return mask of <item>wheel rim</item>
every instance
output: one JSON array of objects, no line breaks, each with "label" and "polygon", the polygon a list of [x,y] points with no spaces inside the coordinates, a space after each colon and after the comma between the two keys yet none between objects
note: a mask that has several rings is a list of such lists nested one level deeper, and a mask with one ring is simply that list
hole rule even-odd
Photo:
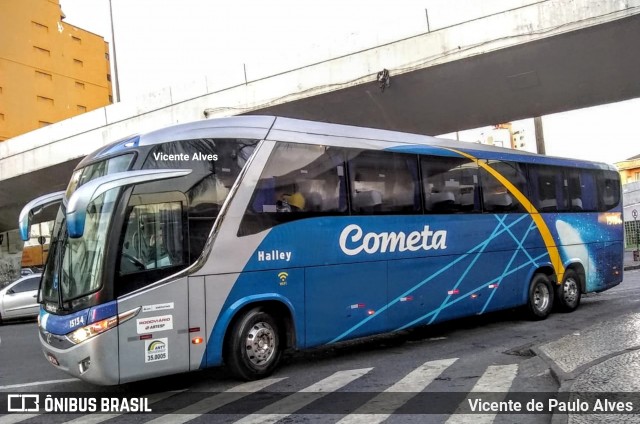
[{"label": "wheel rim", "polygon": [[543,284],[537,284],[534,291],[533,295],[533,299],[535,308],[539,311],[544,311],[548,307],[550,300],[550,294],[549,290],[547,286]]},{"label": "wheel rim", "polygon": [[572,278],[568,278],[565,282],[563,286],[563,294],[564,298],[567,303],[572,304],[576,301],[578,294],[578,285],[576,281]]},{"label": "wheel rim", "polygon": [[276,348],[276,339],[274,330],[267,322],[258,322],[252,326],[246,337],[246,352],[249,360],[254,366],[265,367],[274,356]]}]

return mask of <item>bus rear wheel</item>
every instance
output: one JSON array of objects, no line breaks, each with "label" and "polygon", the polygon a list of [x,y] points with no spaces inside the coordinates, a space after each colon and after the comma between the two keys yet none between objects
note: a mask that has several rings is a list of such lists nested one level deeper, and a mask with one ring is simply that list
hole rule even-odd
[{"label": "bus rear wheel", "polygon": [[225,361],[231,373],[236,377],[247,381],[260,379],[271,374],[278,364],[281,355],[280,338],[280,331],[277,321],[269,314],[258,307],[247,312],[233,323],[225,351]]},{"label": "bus rear wheel", "polygon": [[577,273],[573,270],[570,269],[565,272],[563,284],[556,286],[556,301],[558,309],[564,312],[572,312],[579,306],[581,298],[581,290],[580,279]]},{"label": "bus rear wheel", "polygon": [[541,320],[546,319],[552,310],[554,298],[554,290],[550,279],[546,274],[538,273],[532,278],[529,289],[529,299],[526,307],[528,318],[535,320]]}]

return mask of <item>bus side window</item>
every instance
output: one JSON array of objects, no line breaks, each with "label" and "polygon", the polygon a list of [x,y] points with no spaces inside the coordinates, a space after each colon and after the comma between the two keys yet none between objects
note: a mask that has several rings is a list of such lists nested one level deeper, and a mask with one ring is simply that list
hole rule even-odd
[{"label": "bus side window", "polygon": [[239,236],[254,234],[282,223],[309,217],[331,215],[341,215],[347,213],[346,180],[344,168],[344,153],[342,149],[318,145],[309,145],[293,143],[280,143],[276,146],[263,171],[244,216],[238,232]]},{"label": "bus side window", "polygon": [[[511,212],[521,213],[526,212],[526,208],[521,204],[514,193],[510,192],[504,184],[482,167],[480,169],[482,193],[483,193],[483,210],[486,212],[498,213]],[[491,160],[485,160],[484,162],[498,173],[514,186],[519,191],[526,196],[528,195],[526,184],[525,169],[521,164],[514,162]]]},{"label": "bus side window", "polygon": [[607,211],[617,206],[620,202],[620,183],[619,174],[614,171],[601,171],[597,173],[597,180],[599,203],[599,211]]},{"label": "bus side window", "polygon": [[569,210],[565,190],[562,168],[538,165],[529,165],[530,180],[532,191],[532,201],[538,212],[552,212],[565,211]]},{"label": "bus side window", "polygon": [[478,168],[476,163],[467,159],[457,158],[422,156],[420,160],[422,175],[422,181],[424,193],[424,204],[425,212],[438,214],[447,213],[480,212],[480,201],[478,185]]},{"label": "bus side window", "polygon": [[584,211],[598,211],[598,204],[595,177],[595,173],[591,171],[582,169],[567,169],[565,173],[565,181],[567,188],[567,195],[570,210],[575,212]]},{"label": "bus side window", "polygon": [[350,151],[349,156],[349,171],[351,182],[351,198],[352,212],[356,214],[407,213],[421,212],[419,185],[418,180],[417,157],[413,155],[376,151]]}]

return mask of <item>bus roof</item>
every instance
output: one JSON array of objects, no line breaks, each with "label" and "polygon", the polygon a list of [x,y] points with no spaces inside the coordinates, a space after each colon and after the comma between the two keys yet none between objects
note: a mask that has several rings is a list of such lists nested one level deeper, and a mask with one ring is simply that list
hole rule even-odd
[{"label": "bus roof", "polygon": [[91,162],[134,148],[179,140],[199,138],[243,138],[272,140],[380,150],[391,150],[399,152],[459,156],[449,149],[459,150],[475,157],[484,159],[503,160],[563,166],[616,170],[612,165],[567,158],[553,157],[522,151],[476,143],[469,143],[423,135],[386,130],[271,116],[247,115],[203,120],[170,126],[149,132],[123,138],[100,149],[87,156],[77,167],[81,168]]}]

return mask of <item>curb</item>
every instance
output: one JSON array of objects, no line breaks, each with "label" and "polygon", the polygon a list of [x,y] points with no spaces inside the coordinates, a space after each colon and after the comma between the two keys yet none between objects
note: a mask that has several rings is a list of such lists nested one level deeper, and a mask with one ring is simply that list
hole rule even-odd
[{"label": "curb", "polygon": [[[626,349],[603,356],[577,368],[571,372],[565,372],[546,354],[537,346],[530,349],[548,365],[551,375],[559,386],[558,393],[570,393],[573,386],[580,376],[593,367],[598,365],[618,356],[640,350],[640,346]],[[572,413],[568,412],[553,412],[551,422],[553,424],[567,424]]]}]

